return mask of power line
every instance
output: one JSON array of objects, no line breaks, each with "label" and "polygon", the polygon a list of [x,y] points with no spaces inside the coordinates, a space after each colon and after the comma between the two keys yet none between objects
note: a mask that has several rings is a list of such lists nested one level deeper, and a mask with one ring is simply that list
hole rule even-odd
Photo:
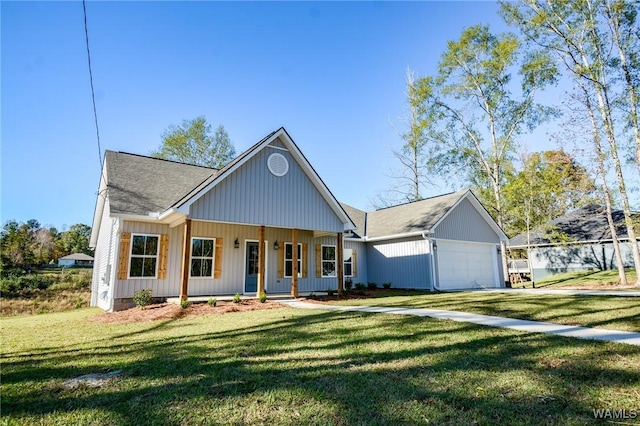
[{"label": "power line", "polygon": [[96,105],[92,71],[91,58],[89,44],[89,40],[87,22],[86,4],[86,0],[83,0],[82,3],[83,7],[85,36],[87,53],[88,64],[90,81],[93,109],[96,132],[98,150],[100,167],[102,176],[103,165],[102,158],[98,121]]}]

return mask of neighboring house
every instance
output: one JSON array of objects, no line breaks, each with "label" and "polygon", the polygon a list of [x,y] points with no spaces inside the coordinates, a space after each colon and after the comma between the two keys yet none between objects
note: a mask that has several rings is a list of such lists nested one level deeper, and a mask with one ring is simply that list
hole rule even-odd
[{"label": "neighboring house", "polygon": [[476,286],[499,286],[502,280],[497,247],[504,235],[470,191],[460,192],[370,213],[366,213],[341,204],[337,201],[285,130],[281,128],[266,137],[220,170],[107,150],[102,172],[90,243],[96,249],[91,304],[110,311],[130,307],[135,291],[150,288],[156,298],[244,294],[255,295],[264,289],[268,294],[309,292],[342,289],[338,284],[349,278],[354,282],[392,282],[394,287],[423,288],[466,288]]},{"label": "neighboring house", "polygon": [[58,266],[61,267],[79,266],[80,267],[89,267],[93,266],[94,258],[90,256],[83,253],[74,253],[67,256],[61,257],[58,261]]},{"label": "neighboring house", "polygon": [[[595,204],[590,204],[555,219],[546,225],[532,230],[529,236],[525,232],[509,240],[509,249],[512,254],[520,253],[523,257],[528,258],[532,280],[536,281],[554,274],[566,272],[617,269],[611,234],[606,214],[606,207]],[[613,217],[625,268],[633,267],[632,247],[626,229],[623,212],[618,210],[613,210]]]}]

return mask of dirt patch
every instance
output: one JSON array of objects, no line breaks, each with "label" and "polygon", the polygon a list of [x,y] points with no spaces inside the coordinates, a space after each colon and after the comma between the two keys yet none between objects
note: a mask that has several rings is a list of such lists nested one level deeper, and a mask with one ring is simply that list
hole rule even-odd
[{"label": "dirt patch", "polygon": [[62,386],[67,389],[73,389],[84,386],[87,387],[101,387],[105,385],[110,381],[118,377],[122,374],[120,370],[116,370],[106,373],[94,373],[85,375],[75,378],[67,380],[63,382]]},{"label": "dirt patch", "polygon": [[257,300],[253,300],[249,299],[236,303],[224,301],[219,301],[215,307],[204,303],[191,304],[188,308],[184,309],[177,305],[168,303],[156,304],[143,308],[133,308],[121,311],[110,313],[105,313],[88,320],[101,323],[117,323],[146,322],[160,320],[172,319],[210,314],[216,315],[234,312],[244,312],[249,311],[280,308],[285,306],[279,303],[270,301],[262,303]]}]

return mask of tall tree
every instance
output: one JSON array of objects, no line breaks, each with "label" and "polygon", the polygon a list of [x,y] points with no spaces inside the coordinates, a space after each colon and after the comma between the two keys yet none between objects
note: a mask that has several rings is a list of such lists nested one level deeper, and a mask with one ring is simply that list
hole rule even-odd
[{"label": "tall tree", "polygon": [[[607,152],[601,153],[611,159],[616,186],[622,205],[628,234],[631,241],[632,251],[639,284],[640,284],[640,249],[638,245],[619,152],[624,131],[619,124],[621,116],[628,119],[629,114],[620,111],[629,111],[634,103],[633,90],[626,90],[631,96],[623,97],[624,87],[619,84],[620,80],[626,81],[624,68],[611,45],[615,45],[615,32],[616,24],[606,19],[608,13],[616,13],[614,8],[607,8],[605,0],[584,0],[572,2],[550,2],[542,0],[527,0],[519,3],[502,3],[501,12],[508,22],[517,26],[529,40],[555,54],[563,64],[576,85],[585,88],[587,97],[595,99],[592,107],[597,114],[598,125],[592,131],[600,133],[607,144]],[[635,13],[619,13],[615,16],[629,22],[635,22]],[[623,47],[624,52],[637,54],[639,49],[630,52]],[[620,39],[621,47],[624,42]]]},{"label": "tall tree", "polygon": [[400,164],[400,169],[391,176],[397,183],[393,188],[379,194],[377,200],[373,202],[378,207],[385,207],[402,203],[423,200],[423,191],[426,185],[432,183],[429,177],[430,173],[428,154],[428,145],[430,138],[427,131],[430,125],[437,117],[438,112],[422,101],[433,88],[433,81],[429,78],[416,79],[415,72],[407,67],[405,79],[407,103],[406,114],[401,120],[405,128],[400,134],[403,144],[399,150],[393,150],[393,154]]},{"label": "tall tree", "polygon": [[203,115],[191,120],[185,120],[179,125],[172,125],[163,133],[161,145],[158,150],[150,153],[153,157],[220,169],[235,157],[235,150],[226,131],[220,124],[213,135],[211,126]]},{"label": "tall tree", "polygon": [[[519,40],[511,33],[493,35],[487,26],[479,25],[465,29],[458,40],[448,42],[446,51],[441,55],[434,90],[425,92],[422,102],[429,104],[424,108],[439,110],[439,118],[427,127],[438,138],[437,143],[432,144],[430,151],[431,163],[458,177],[460,170],[467,170],[469,181],[480,180],[487,182],[491,189],[492,201],[487,207],[491,210],[500,226],[504,228],[503,187],[505,180],[505,171],[510,165],[516,151],[518,137],[526,130],[531,130],[552,111],[533,102],[536,91],[555,80],[556,69],[543,52],[530,52],[525,56],[519,54],[522,50]],[[517,70],[520,77],[520,92],[517,96],[511,91],[518,86],[512,80],[512,73]],[[506,276],[506,248],[503,243],[503,268]]]}]

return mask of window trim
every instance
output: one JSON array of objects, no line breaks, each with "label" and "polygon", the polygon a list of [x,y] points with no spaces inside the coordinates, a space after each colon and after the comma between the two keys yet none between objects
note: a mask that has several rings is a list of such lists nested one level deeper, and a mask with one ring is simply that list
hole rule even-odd
[{"label": "window trim", "polygon": [[[323,244],[321,246],[320,260],[321,272],[321,278],[336,278],[338,274],[337,267],[337,245]],[[330,247],[334,249],[334,254],[335,258],[332,260],[324,260],[324,247]],[[325,261],[327,263],[332,262],[334,266],[334,275],[324,275],[324,265]]]},{"label": "window trim", "polygon": [[[214,279],[215,273],[215,266],[216,244],[216,237],[206,237],[192,236],[191,239],[190,251],[189,266],[189,279],[194,279],[198,280],[205,279]],[[212,251],[212,257],[200,256],[196,256],[195,259],[211,259],[212,263],[210,276],[192,276],[192,268],[194,256],[193,253],[193,240],[209,240],[213,242]]]},{"label": "window trim", "polygon": [[[142,279],[146,280],[151,279],[158,279],[158,273],[160,256],[160,252],[161,234],[154,234],[136,233],[132,232],[130,239],[129,258],[128,275],[127,279]],[[150,237],[154,237],[158,239],[157,246],[157,253],[154,255],[133,255],[134,242],[134,238],[137,236]],[[156,259],[154,271],[154,276],[133,276],[131,275],[133,267],[132,266],[132,261],[133,257],[140,258],[154,258]]]},{"label": "window trim", "polygon": [[[343,249],[343,276],[346,278],[350,278],[354,276],[353,273],[353,249]],[[348,250],[351,252],[350,261],[347,261],[347,256],[345,256],[345,252]],[[351,267],[351,274],[347,274],[346,271],[346,266],[348,263]]]},{"label": "window trim", "polygon": [[[287,275],[287,270],[286,266],[287,262],[291,262],[293,266],[293,258],[288,259],[286,255],[287,253],[286,249],[287,245],[291,246],[294,244],[291,242],[285,242],[283,247],[284,251],[284,255],[283,276],[285,278],[293,278],[293,275]],[[297,243],[299,248],[298,265],[299,263],[298,272],[298,279],[303,278],[302,270],[303,262],[303,244],[301,242]],[[293,272],[293,267],[291,268]],[[292,252],[293,254],[293,249]]]}]

